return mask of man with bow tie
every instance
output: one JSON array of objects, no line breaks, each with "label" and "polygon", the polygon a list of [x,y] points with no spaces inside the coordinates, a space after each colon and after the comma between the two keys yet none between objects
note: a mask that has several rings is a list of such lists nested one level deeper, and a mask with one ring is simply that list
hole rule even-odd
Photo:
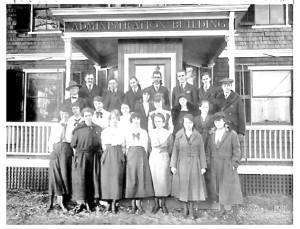
[{"label": "man with bow tie", "polygon": [[68,91],[70,91],[70,97],[71,98],[64,100],[63,105],[67,107],[69,114],[69,116],[73,115],[72,110],[72,103],[73,105],[76,101],[77,102],[81,110],[86,107],[88,106],[88,105],[85,99],[80,97],[79,94],[79,90],[81,87],[81,85],[76,83],[75,81],[71,81],[70,80],[69,85],[66,89]]},{"label": "man with bow tie", "polygon": [[153,84],[149,87],[147,88],[150,93],[150,99],[152,99],[154,98],[154,94],[159,93],[163,95],[164,100],[164,104],[163,108],[167,110],[170,110],[170,105],[169,92],[167,88],[163,86],[162,85],[162,73],[159,71],[157,70],[153,72],[152,76]]},{"label": "man with bow tie", "polygon": [[89,107],[93,108],[93,101],[94,97],[98,96],[102,96],[103,90],[102,92],[102,88],[94,83],[95,79],[94,78],[94,74],[92,73],[87,73],[84,79],[85,79],[85,84],[80,88],[79,93],[80,97],[85,98],[87,101]]},{"label": "man with bow tie", "polygon": [[219,92],[216,97],[216,102],[214,107],[214,111],[217,112],[221,111],[224,112],[229,125],[230,129],[235,131],[238,135],[239,140],[240,142],[242,158],[245,158],[244,151],[244,138],[246,130],[245,117],[245,111],[244,104],[240,95],[233,91],[232,88],[233,79],[225,78],[219,81],[221,83],[222,91],[219,91]]},{"label": "man with bow tie", "polygon": [[93,103],[94,105],[95,111],[92,118],[92,122],[98,125],[103,129],[107,128],[109,124],[109,115],[110,113],[106,111],[103,107],[103,104],[104,100],[102,97],[98,96],[97,96],[93,99]]}]

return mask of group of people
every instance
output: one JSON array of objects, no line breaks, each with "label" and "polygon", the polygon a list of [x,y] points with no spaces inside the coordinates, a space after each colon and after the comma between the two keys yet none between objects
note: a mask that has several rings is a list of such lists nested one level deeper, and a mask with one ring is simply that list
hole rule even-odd
[{"label": "group of people", "polygon": [[183,217],[196,218],[194,207],[195,201],[204,201],[208,199],[220,203],[220,213],[223,217],[226,213],[224,205],[232,205],[235,218],[239,224],[238,205],[243,201],[237,170],[241,157],[241,151],[240,147],[245,133],[245,121],[243,104],[239,95],[231,90],[233,80],[226,78],[220,81],[222,90],[211,85],[211,77],[207,74],[203,74],[202,78],[203,86],[197,90],[193,85],[188,84],[185,70],[181,70],[176,74],[179,84],[172,90],[172,109],[168,89],[162,85],[162,73],[154,70],[152,77],[154,84],[142,90],[136,77],[130,77],[130,90],[124,93],[117,88],[117,80],[113,78],[108,80],[108,90],[103,92],[94,82],[93,74],[87,74],[85,78],[86,84],[82,86],[73,81],[69,83],[70,98],[64,101],[60,113],[61,121],[52,129],[48,145],[51,153],[49,175],[49,187],[50,197],[49,210],[53,209],[53,197],[57,195],[57,202],[63,211],[67,211],[64,200],[71,199],[76,200],[77,205],[73,210],[77,213],[84,210],[91,211],[101,209],[100,200],[106,201],[105,210],[115,214],[118,210],[118,199],[127,198],[132,199],[131,213],[143,214],[142,198],[154,197],[154,205],[151,212],[156,213],[161,209],[164,214],[168,214],[166,198],[172,195],[182,201],[184,206]]}]

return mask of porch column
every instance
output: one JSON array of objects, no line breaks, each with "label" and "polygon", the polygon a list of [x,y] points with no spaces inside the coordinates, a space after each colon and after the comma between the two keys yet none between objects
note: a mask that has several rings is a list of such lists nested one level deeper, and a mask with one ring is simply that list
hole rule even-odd
[{"label": "porch column", "polygon": [[[65,57],[66,63],[65,61],[66,67],[65,86],[68,87],[68,85],[71,79],[71,64],[72,52],[71,37],[63,37],[64,42],[65,46]],[[70,95],[68,91],[65,91],[65,99],[69,98],[70,96]]]},{"label": "porch column", "polygon": [[[229,15],[229,34],[227,38],[226,36],[227,47],[228,55],[229,73],[229,78],[235,80],[235,24],[234,25],[235,12],[230,12]],[[232,85],[232,90],[235,90],[235,81],[234,81]]]}]

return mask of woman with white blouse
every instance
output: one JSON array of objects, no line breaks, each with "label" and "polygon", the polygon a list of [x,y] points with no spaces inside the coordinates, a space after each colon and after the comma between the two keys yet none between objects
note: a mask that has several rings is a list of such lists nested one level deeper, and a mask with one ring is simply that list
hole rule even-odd
[{"label": "woman with white blouse", "polygon": [[120,114],[118,110],[115,109],[110,112],[109,119],[109,127],[103,130],[101,136],[102,147],[104,152],[101,158],[101,195],[103,200],[108,200],[108,205],[106,211],[111,211],[114,215],[117,211],[116,206],[116,201],[122,198],[123,182],[125,166],[125,155],[124,157],[125,149],[125,138],[123,132],[118,126],[118,122],[120,118]]},{"label": "woman with white blouse", "polygon": [[135,213],[137,209],[139,214],[143,214],[144,211],[141,205],[141,199],[143,198],[150,197],[154,195],[149,164],[147,151],[148,149],[148,135],[146,131],[140,127],[140,113],[133,113],[131,116],[132,128],[127,132],[126,139],[126,152],[127,156],[126,177],[126,183],[125,198],[132,198],[132,208],[130,213]]}]

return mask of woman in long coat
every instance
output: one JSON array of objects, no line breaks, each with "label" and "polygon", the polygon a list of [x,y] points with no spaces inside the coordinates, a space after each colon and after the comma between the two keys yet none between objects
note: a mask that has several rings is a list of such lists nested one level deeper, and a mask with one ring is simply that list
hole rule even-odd
[{"label": "woman in long coat", "polygon": [[122,198],[123,182],[125,163],[125,159],[124,155],[125,151],[125,137],[122,130],[118,126],[118,122],[120,118],[120,114],[118,110],[115,109],[110,112],[109,119],[110,123],[109,127],[103,130],[101,134],[102,147],[104,152],[101,158],[101,199],[109,200],[109,204],[106,210],[111,211],[114,215],[116,212],[116,201]]},{"label": "woman in long coat", "polygon": [[129,130],[125,138],[126,146],[127,161],[126,170],[126,181],[125,198],[132,198],[132,208],[131,213],[135,213],[138,207],[138,214],[144,213],[141,203],[142,198],[150,197],[154,195],[150,170],[148,158],[148,135],[146,131],[140,127],[140,113],[133,113],[131,116],[132,125],[132,129]]},{"label": "woman in long coat", "polygon": [[90,108],[84,108],[82,111],[84,122],[80,123],[74,130],[72,139],[70,144],[72,148],[76,149],[72,167],[72,181],[73,199],[75,199],[78,205],[75,207],[74,212],[77,213],[85,209],[88,211],[91,211],[90,205],[91,205],[93,198],[98,199],[100,198],[100,159],[102,151],[101,142],[100,136],[101,136],[102,129],[97,125],[92,122],[93,110]]},{"label": "woman in long coat", "polygon": [[[168,210],[165,205],[166,197],[170,195],[171,191],[171,183],[172,175],[169,168],[170,162],[170,155],[172,151],[173,145],[173,137],[171,133],[167,129],[163,128],[165,122],[165,118],[163,114],[157,113],[154,118],[155,129],[149,130],[149,136],[151,144],[151,151],[149,161],[153,185],[155,197],[155,204],[152,209],[152,213],[157,213],[161,206],[161,208],[164,214],[168,214]],[[159,207],[159,202],[162,204]]]},{"label": "woman in long coat", "polygon": [[57,194],[57,201],[59,205],[64,212],[67,210],[63,202],[63,198],[71,195],[72,188],[71,181],[71,172],[73,151],[67,138],[66,133],[67,125],[69,114],[67,109],[64,106],[60,113],[61,121],[51,129],[51,132],[48,144],[48,148],[50,153],[49,180],[49,192],[50,196],[49,207],[48,212],[53,208],[53,203],[54,195]]},{"label": "woman in long coat", "polygon": [[194,201],[204,201],[207,195],[205,181],[203,175],[205,172],[207,167],[203,141],[201,135],[193,127],[193,123],[194,119],[191,114],[186,114],[183,119],[183,123],[184,127],[176,133],[176,135],[173,149],[172,154],[170,166],[173,174],[172,187],[171,195],[177,198],[184,203],[184,218],[186,218],[189,213],[193,220],[196,218],[193,206],[194,206]]},{"label": "woman in long coat", "polygon": [[238,214],[238,210],[237,205],[243,203],[243,199],[238,175],[237,168],[240,162],[241,155],[239,142],[237,134],[235,131],[229,129],[225,126],[226,122],[225,115],[223,112],[219,112],[214,115],[215,119],[214,123],[216,127],[216,131],[211,135],[208,142],[207,153],[208,164],[211,169],[210,180],[210,187],[213,200],[218,201],[221,206],[220,214],[225,216],[226,212],[224,206],[225,205],[233,205],[233,210],[235,219],[237,223],[241,222]]}]

